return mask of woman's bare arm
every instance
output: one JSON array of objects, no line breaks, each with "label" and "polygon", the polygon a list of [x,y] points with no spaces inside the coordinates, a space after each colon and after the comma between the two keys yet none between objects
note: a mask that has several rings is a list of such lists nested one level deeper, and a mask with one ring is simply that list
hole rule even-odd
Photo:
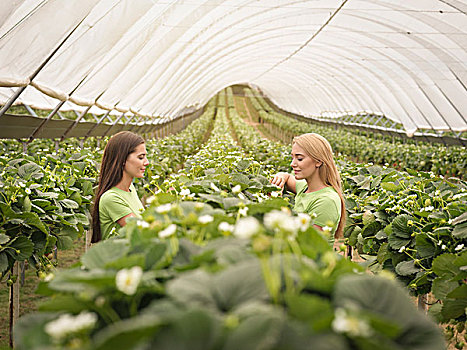
[{"label": "woman's bare arm", "polygon": [[135,214],[133,213],[131,213],[123,217],[118,220],[117,221],[118,224],[122,227],[126,225],[126,219],[130,217],[135,217]]},{"label": "woman's bare arm", "polygon": [[294,192],[292,193],[296,193],[296,180],[294,176],[290,174],[284,172],[280,172],[275,175],[271,181],[271,183],[281,188],[285,188],[284,187],[288,190]]}]

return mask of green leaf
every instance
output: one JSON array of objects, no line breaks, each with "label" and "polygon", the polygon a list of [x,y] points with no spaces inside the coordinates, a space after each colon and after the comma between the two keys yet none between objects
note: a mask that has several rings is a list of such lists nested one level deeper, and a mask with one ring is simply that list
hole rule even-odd
[{"label": "green leaf", "polygon": [[41,220],[37,214],[38,213],[30,212],[24,212],[18,213],[14,212],[11,208],[7,208],[5,215],[12,223],[16,219],[19,225],[20,224],[36,227],[41,231],[48,235],[48,232],[46,227]]},{"label": "green leaf", "polygon": [[390,254],[388,250],[388,243],[383,243],[380,247],[377,254],[377,261],[381,264],[385,263],[383,262],[390,258]]},{"label": "green leaf", "polygon": [[150,349],[184,349],[197,350],[214,349],[218,343],[222,334],[221,329],[221,324],[215,314],[211,313],[207,310],[193,309],[180,314],[175,317],[172,316],[168,327],[164,327],[151,342]]},{"label": "green leaf", "polygon": [[381,230],[376,233],[375,238],[379,240],[384,240],[388,238],[388,237],[385,231],[383,230]]},{"label": "green leaf", "polygon": [[181,275],[177,278],[168,282],[166,285],[166,290],[168,295],[175,300],[185,305],[200,306],[210,309],[217,310],[217,304],[211,292],[211,287],[212,283],[210,275],[205,271],[198,269],[199,270],[190,271]]},{"label": "green leaf", "polygon": [[466,212],[455,218],[452,222],[453,225],[457,225],[462,223],[467,222],[467,212]]},{"label": "green leaf", "polygon": [[416,249],[421,258],[424,258],[433,257],[436,251],[436,248],[431,240],[427,238],[426,234],[418,234],[416,237]]},{"label": "green leaf", "polygon": [[453,231],[452,234],[455,237],[459,239],[463,239],[467,238],[467,222],[465,222],[455,226]]},{"label": "green leaf", "polygon": [[349,238],[349,243],[351,246],[355,246],[357,243],[358,237],[362,230],[361,229],[359,226],[356,226],[354,230],[352,232]]},{"label": "green leaf", "polygon": [[59,193],[51,192],[47,192],[39,193],[38,191],[38,195],[42,197],[53,199],[58,199],[59,195]]},{"label": "green leaf", "polygon": [[[215,258],[219,264],[228,265],[232,265],[242,261],[247,260],[252,258],[251,254],[249,254],[246,248],[247,243],[241,240],[236,239],[228,237],[226,238],[221,238],[210,241],[203,247],[203,251],[212,252],[213,259]],[[198,261],[199,254],[198,256],[193,257],[193,261]]]},{"label": "green leaf", "polygon": [[280,338],[285,320],[279,313],[261,313],[250,317],[249,317],[240,324],[232,333],[228,335],[223,348],[225,350],[252,349],[276,349],[276,345]]},{"label": "green leaf", "polygon": [[0,244],[2,245],[10,241],[10,237],[9,236],[2,233],[1,235],[0,233]]},{"label": "green leaf", "polygon": [[84,196],[93,195],[92,184],[90,181],[83,181],[82,186],[82,195]]},{"label": "green leaf", "polygon": [[397,265],[395,269],[398,274],[402,276],[408,276],[416,273],[420,271],[421,269],[415,266],[414,262],[415,261],[411,260],[409,261],[405,261],[401,262]]},{"label": "green leaf", "polygon": [[33,178],[38,179],[44,176],[42,169],[38,164],[34,163],[31,162],[23,165],[18,168],[18,175],[22,178],[26,180],[28,180],[32,177]]},{"label": "green leaf", "polygon": [[377,176],[381,175],[382,171],[382,168],[379,166],[375,165],[367,168],[366,169],[370,175]]},{"label": "green leaf", "polygon": [[445,299],[448,294],[459,286],[458,282],[454,281],[449,281],[443,278],[439,277],[438,277],[433,280],[432,287],[432,291],[434,295],[437,299]]},{"label": "green leaf", "polygon": [[[237,168],[239,171],[243,171],[247,169],[251,164],[251,162],[247,160],[242,160],[237,163]],[[243,182],[246,183],[248,182]]]},{"label": "green leaf", "polygon": [[395,192],[399,191],[399,190],[403,188],[399,185],[394,184],[396,183],[388,182],[382,182],[381,185],[382,188],[388,191]]},{"label": "green leaf", "polygon": [[100,268],[104,268],[107,264],[118,259],[126,254],[129,250],[129,246],[127,242],[123,240],[106,240],[96,244],[90,249],[81,257],[81,261],[84,266],[90,269]]},{"label": "green leaf", "polygon": [[146,314],[127,319],[111,324],[93,336],[94,343],[92,347],[95,350],[135,349],[146,339],[155,335],[162,324],[161,318],[154,315]]},{"label": "green leaf", "polygon": [[39,199],[34,199],[32,200],[32,204],[36,205],[43,208],[48,206],[52,203],[50,201],[43,199],[37,198]]},{"label": "green leaf", "polygon": [[334,311],[330,302],[329,299],[314,295],[309,295],[305,294],[301,295],[294,295],[292,294],[286,297],[286,301],[290,315],[303,322],[306,322],[316,332],[325,331],[330,329],[332,321],[334,317]]},{"label": "green leaf", "polygon": [[52,299],[47,299],[40,304],[38,310],[43,311],[67,312],[77,314],[84,310],[88,310],[88,305],[82,301],[79,297],[75,297],[74,295],[55,295]]},{"label": "green leaf", "polygon": [[390,247],[395,250],[398,250],[404,246],[406,246],[410,243],[410,239],[404,239],[400,238],[394,234],[392,234],[388,236],[388,242]]},{"label": "green leaf", "polygon": [[441,313],[442,305],[441,303],[436,303],[430,307],[428,311],[428,314],[435,320],[439,323],[445,321]]},{"label": "green leaf", "polygon": [[24,211],[29,212],[31,211],[32,204],[30,199],[29,196],[26,196],[24,199],[23,203],[23,207]]},{"label": "green leaf", "polygon": [[357,182],[357,186],[361,189],[369,190],[370,188],[371,182],[371,178],[365,178],[364,180],[358,183]]},{"label": "green leaf", "polygon": [[336,307],[355,309],[375,315],[379,316],[388,321],[399,326],[401,330],[398,337],[392,340],[394,343],[391,348],[405,349],[413,349],[436,350],[445,348],[444,338],[439,327],[428,318],[425,314],[418,310],[407,294],[406,290],[397,285],[393,282],[379,277],[362,275],[345,275],[338,280],[336,286],[333,299]]},{"label": "green leaf", "polygon": [[379,222],[373,221],[368,225],[363,228],[362,232],[361,232],[363,237],[367,237],[376,235],[377,232],[381,229],[381,225]]},{"label": "green leaf", "polygon": [[258,260],[254,259],[250,259],[230,266],[224,270],[216,274],[212,280],[212,292],[215,299],[220,310],[230,310],[243,303],[252,300],[267,300],[269,296],[263,278],[262,270]]},{"label": "green leaf", "polygon": [[15,249],[20,252],[13,252],[10,250],[7,251],[18,261],[24,260],[28,258],[32,255],[34,247],[34,245],[27,237],[23,236],[18,236],[18,237],[10,242],[9,246]]},{"label": "green leaf", "polygon": [[69,269],[58,271],[53,279],[49,282],[48,287],[52,290],[70,293],[68,292],[77,293],[83,291],[100,290],[98,289],[106,290],[115,288],[115,271],[99,269],[94,269],[89,271],[78,268]]},{"label": "green leaf", "polygon": [[297,240],[301,248],[304,255],[312,259],[316,259],[322,254],[328,251],[332,251],[332,248],[327,240],[319,233],[314,229],[308,229],[307,231],[299,233]]},{"label": "green leaf", "polygon": [[399,237],[404,239],[408,239],[411,235],[413,231],[413,226],[409,226],[408,223],[409,220],[414,220],[414,218],[408,215],[404,214],[397,216],[392,222],[392,228],[393,234],[397,235]]},{"label": "green leaf", "polygon": [[245,201],[238,198],[232,197],[228,197],[230,198],[224,198],[222,202],[223,202],[223,208],[227,210],[233,207],[239,207],[237,206],[241,203],[244,203]]},{"label": "green leaf", "polygon": [[461,316],[465,315],[466,311],[465,310],[467,306],[467,299],[448,299],[444,300],[443,305],[441,311],[442,316],[447,320],[454,319]]},{"label": "green leaf", "polygon": [[38,254],[43,255],[46,251],[47,244],[48,242],[48,238],[52,236],[48,236],[43,233],[39,231],[36,231],[31,234],[30,239],[33,242],[34,246],[34,254]]},{"label": "green leaf", "polygon": [[79,213],[77,213],[76,212],[75,217],[80,224],[85,225],[89,225],[89,220],[87,216],[83,214]]},{"label": "green leaf", "polygon": [[141,253],[137,253],[139,254],[134,254],[120,257],[120,258],[107,263],[105,267],[108,268],[118,270],[125,268],[129,268],[135,266],[139,266],[144,269],[145,263],[145,254]]},{"label": "green leaf", "polygon": [[208,201],[208,202],[212,202],[220,204],[223,204],[224,197],[220,196],[221,195],[211,194],[201,193],[199,194],[198,194],[200,198],[202,198]]},{"label": "green leaf", "polygon": [[[254,203],[248,204],[249,212],[248,210],[248,215],[263,214],[273,210],[274,209],[280,210],[283,207],[288,207],[290,206],[288,202],[282,198],[270,198],[260,203]],[[246,204],[250,201],[245,201],[245,205]]]},{"label": "green leaf", "polygon": [[1,274],[8,270],[9,265],[8,260],[7,254],[4,252],[0,252],[0,274]]},{"label": "green leaf", "polygon": [[433,261],[432,266],[433,271],[439,276],[445,278],[445,279],[454,277],[458,272],[458,268],[454,264],[455,258],[456,260],[456,255],[448,253],[446,253],[436,257]]},{"label": "green leaf", "polygon": [[56,243],[58,248],[64,250],[73,248],[74,244],[72,243],[77,239],[79,232],[72,227],[68,226],[64,226],[56,236],[57,237],[57,241]]},{"label": "green leaf", "polygon": [[167,242],[158,242],[160,243],[155,243],[151,244],[145,252],[146,256],[145,261],[145,270],[148,270],[152,268],[165,256],[165,253],[167,249]]},{"label": "green leaf", "polygon": [[447,296],[448,298],[457,299],[466,299],[467,297],[467,284],[463,284],[459,286],[457,286],[457,288],[451,291]]},{"label": "green leaf", "polygon": [[56,244],[57,244],[57,248],[61,250],[65,250],[72,249],[74,245],[73,242],[73,241],[70,237],[57,235],[57,239]]},{"label": "green leaf", "polygon": [[70,209],[75,209],[79,208],[79,204],[75,201],[70,199],[61,199],[63,200],[59,200],[59,202],[62,206],[62,207]]}]

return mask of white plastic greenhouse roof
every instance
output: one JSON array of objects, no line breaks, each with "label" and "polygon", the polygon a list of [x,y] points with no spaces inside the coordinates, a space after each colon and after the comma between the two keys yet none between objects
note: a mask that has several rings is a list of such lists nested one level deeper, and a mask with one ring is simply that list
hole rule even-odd
[{"label": "white plastic greenhouse roof", "polygon": [[185,107],[201,107],[218,91],[232,84],[245,83],[259,87],[280,108],[306,116],[330,116],[365,111],[380,114],[403,124],[408,133],[421,129],[467,131],[467,0],[178,0],[3,0],[0,9],[0,104],[5,104],[19,87],[28,86],[16,101],[40,108],[54,108],[59,100],[68,100],[67,105],[94,106],[100,110],[129,111],[143,115],[176,117]]}]

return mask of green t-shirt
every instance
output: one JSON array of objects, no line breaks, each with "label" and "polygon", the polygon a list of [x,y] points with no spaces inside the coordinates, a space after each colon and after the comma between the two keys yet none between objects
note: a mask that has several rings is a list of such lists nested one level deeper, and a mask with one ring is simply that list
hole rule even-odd
[{"label": "green t-shirt", "polygon": [[332,222],[334,224],[332,234],[336,231],[341,215],[341,200],[337,192],[330,186],[314,192],[306,193],[305,192],[307,188],[307,184],[305,180],[300,180],[296,182],[296,193],[294,211],[310,214],[314,213],[318,216],[314,220],[314,224],[315,224],[321,227],[327,226],[328,222]]},{"label": "green t-shirt", "polygon": [[127,192],[116,187],[111,188],[102,195],[99,202],[99,214],[101,231],[103,240],[109,237],[109,235],[113,228],[117,229],[121,226],[116,221],[127,215],[133,213],[136,217],[141,218],[140,214],[144,209],[144,208],[138,196],[135,188],[132,183],[130,186],[130,192]]}]

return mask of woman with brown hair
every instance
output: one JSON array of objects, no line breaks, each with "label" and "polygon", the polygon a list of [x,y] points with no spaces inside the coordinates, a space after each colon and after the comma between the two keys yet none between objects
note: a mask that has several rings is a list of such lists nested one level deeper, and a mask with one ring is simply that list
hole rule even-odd
[{"label": "woman with brown hair", "polygon": [[331,228],[331,233],[337,238],[342,237],[346,215],[345,207],[341,184],[340,176],[333,158],[333,154],[332,149],[328,141],[323,137],[314,133],[307,133],[294,138],[292,146],[292,159],[291,166],[294,171],[294,175],[282,172],[275,175],[271,181],[271,183],[296,193],[294,211],[306,213],[314,217],[314,225],[320,230],[327,226]]},{"label": "woman with brown hair", "polygon": [[127,217],[139,217],[144,208],[136,192],[136,190],[132,182],[135,177],[140,178],[144,176],[145,169],[149,163],[147,157],[144,139],[140,136],[128,131],[123,131],[112,136],[105,147],[101,165],[98,187],[92,212],[92,243],[108,238],[112,231],[126,225]]}]

